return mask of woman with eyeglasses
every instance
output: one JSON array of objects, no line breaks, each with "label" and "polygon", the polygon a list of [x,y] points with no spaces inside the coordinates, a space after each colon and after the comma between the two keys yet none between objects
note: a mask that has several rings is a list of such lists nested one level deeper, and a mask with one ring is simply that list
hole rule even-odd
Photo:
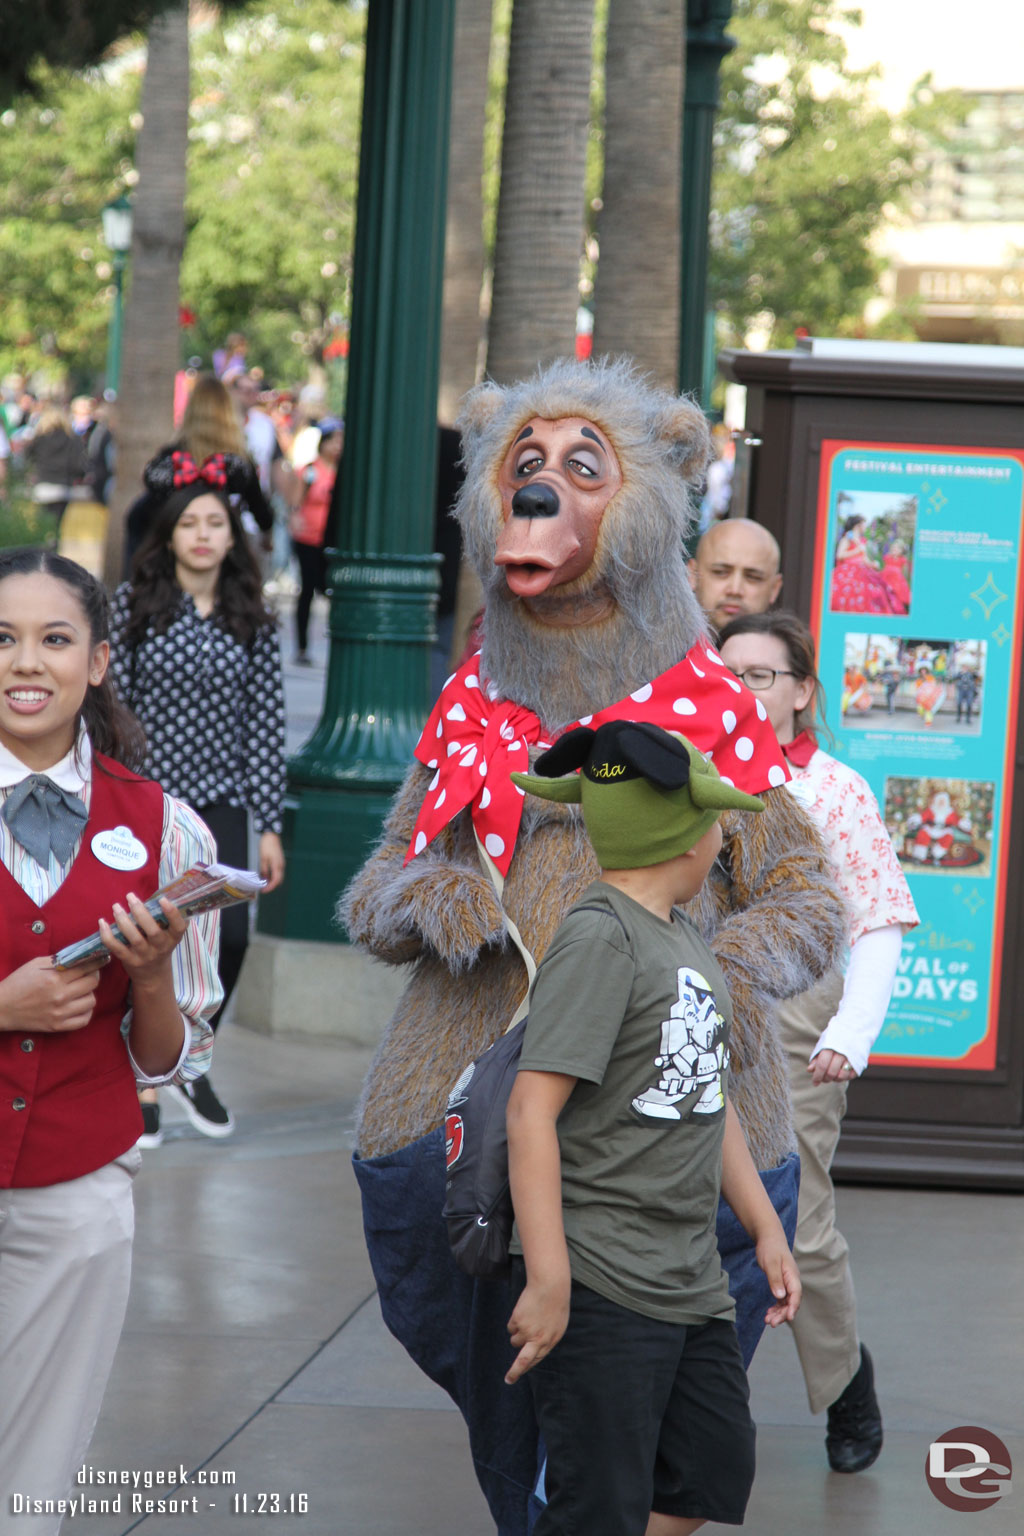
[{"label": "woman with eyeglasses", "polygon": [[873,1464],[882,1446],[882,1421],[874,1389],[871,1357],[860,1343],[847,1243],[837,1228],[830,1168],[839,1137],[849,1081],[862,1073],[886,1015],[905,933],[920,920],[871,788],[859,774],[820,748],[816,735],[815,704],[823,698],[810,630],[796,615],[778,610],[736,617],[720,632],[718,648],[724,662],[754,693],[763,706],[785,753],[792,777],[788,786],[821,831],[850,913],[849,954],[845,974],[834,973],[810,991],[781,1005],[778,1014],[787,1060],[802,1170],[794,1251],[804,1284],[804,1304],[792,1325],[812,1413],[828,1410],[826,1448],[832,1470],[853,1473]]}]

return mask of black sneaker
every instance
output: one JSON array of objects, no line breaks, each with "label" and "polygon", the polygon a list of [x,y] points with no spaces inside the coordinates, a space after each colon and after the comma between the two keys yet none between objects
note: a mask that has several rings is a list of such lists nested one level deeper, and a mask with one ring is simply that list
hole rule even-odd
[{"label": "black sneaker", "polygon": [[163,1133],[160,1127],[160,1112],[158,1103],[144,1102],[139,1101],[143,1120],[143,1133],[139,1136],[136,1145],[144,1149],[156,1148],[162,1144]]},{"label": "black sneaker", "polygon": [[826,1448],[830,1466],[835,1472],[852,1473],[871,1466],[879,1455],[883,1441],[882,1417],[874,1388],[873,1365],[867,1349],[861,1344],[861,1362],[857,1373],[842,1394],[828,1409]]},{"label": "black sneaker", "polygon": [[203,1134],[212,1137],[226,1137],[233,1132],[235,1125],[233,1117],[216,1095],[207,1076],[202,1076],[184,1085],[174,1084],[168,1085],[185,1110],[193,1126]]}]

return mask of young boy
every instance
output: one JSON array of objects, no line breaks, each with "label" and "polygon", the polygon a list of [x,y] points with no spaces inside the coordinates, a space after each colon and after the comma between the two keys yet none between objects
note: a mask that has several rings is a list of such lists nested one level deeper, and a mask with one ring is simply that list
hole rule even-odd
[{"label": "young boy", "polygon": [[685,1536],[709,1520],[741,1525],[754,1473],[754,1432],[729,1293],[715,1243],[715,1213],[720,1190],[752,1238],[775,1300],[765,1318],[773,1327],[794,1317],[801,1284],[780,1223],[760,1182],[727,1094],[731,1009],[723,977],[708,947],[677,907],[697,893],[721,848],[720,812],[728,807],[760,812],[763,802],[734,789],[690,743],[653,726],[617,721],[570,732],[536,762],[537,776],[513,774],[520,788],[554,801],[579,802],[602,872],[562,923],[536,975],[521,1062],[508,1107],[509,1169],[517,1224],[511,1251],[525,1284],[507,1327],[518,1355],[505,1379],[511,1384],[527,1371],[548,1456],[546,1507],[533,1536],[578,1531],[597,1536]]}]

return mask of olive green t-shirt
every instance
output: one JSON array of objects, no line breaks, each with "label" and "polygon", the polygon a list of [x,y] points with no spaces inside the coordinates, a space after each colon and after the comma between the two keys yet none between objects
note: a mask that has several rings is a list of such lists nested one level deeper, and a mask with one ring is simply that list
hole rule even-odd
[{"label": "olive green t-shirt", "polygon": [[[722,972],[694,926],[677,910],[667,923],[618,890],[600,881],[590,886],[561,924],[536,975],[519,1069],[564,1073],[579,1078],[558,1120],[564,1223],[573,1278],[626,1308],[662,1320],[691,1324],[734,1315],[719,1257],[715,1233],[728,1072],[731,1008]],[[522,1252],[516,1234],[512,1251]]]}]

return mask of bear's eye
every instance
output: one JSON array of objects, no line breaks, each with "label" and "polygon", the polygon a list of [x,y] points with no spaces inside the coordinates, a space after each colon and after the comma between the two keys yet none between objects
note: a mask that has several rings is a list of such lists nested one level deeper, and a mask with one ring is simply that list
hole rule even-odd
[{"label": "bear's eye", "polygon": [[527,449],[515,462],[515,474],[520,475],[528,475],[533,473],[543,466],[544,461],[542,455],[538,453],[536,449]]},{"label": "bear's eye", "polygon": [[589,454],[581,457],[574,455],[567,460],[568,467],[575,473],[586,478],[596,477],[599,473],[599,466]]}]

